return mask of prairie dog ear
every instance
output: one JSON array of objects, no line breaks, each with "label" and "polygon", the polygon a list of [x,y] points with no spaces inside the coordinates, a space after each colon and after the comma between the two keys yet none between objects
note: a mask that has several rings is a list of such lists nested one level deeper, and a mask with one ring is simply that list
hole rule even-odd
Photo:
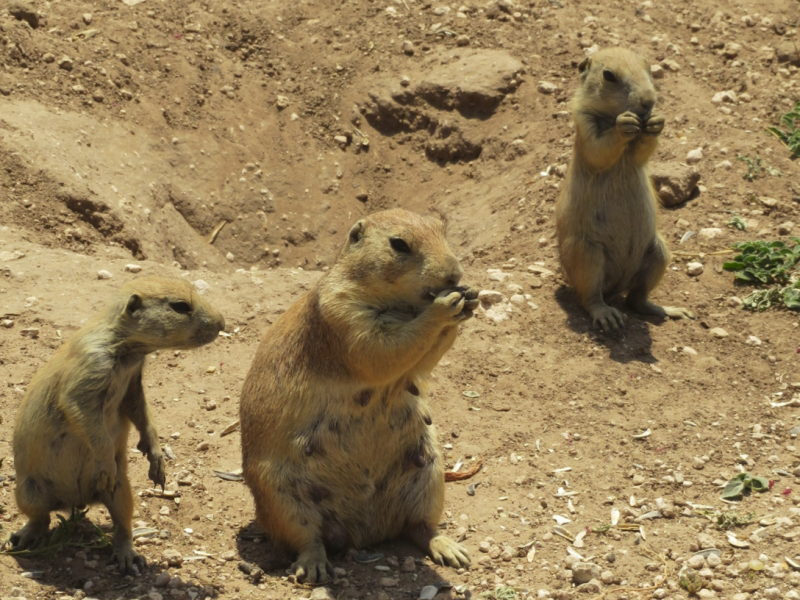
[{"label": "prairie dog ear", "polygon": [[578,67],[579,73],[583,74],[584,73],[588,70],[591,65],[591,57],[585,57],[578,65]]},{"label": "prairie dog ear", "polygon": [[362,239],[364,234],[365,224],[364,220],[360,220],[352,226],[349,232],[348,236],[348,240],[349,244],[358,243]]},{"label": "prairie dog ear", "polygon": [[126,304],[125,313],[127,316],[135,318],[137,312],[143,305],[141,296],[137,294],[132,294],[129,298]]}]

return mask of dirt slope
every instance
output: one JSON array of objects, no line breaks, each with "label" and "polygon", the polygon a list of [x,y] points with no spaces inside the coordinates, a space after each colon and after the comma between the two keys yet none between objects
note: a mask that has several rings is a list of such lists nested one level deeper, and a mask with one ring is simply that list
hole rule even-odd
[{"label": "dirt slope", "polygon": [[[797,447],[798,406],[770,407],[791,398],[799,381],[796,313],[743,313],[729,298],[746,295],[721,268],[731,242],[798,235],[799,168],[779,141],[763,132],[798,101],[797,1],[593,3],[544,0],[443,4],[418,0],[259,2],[62,2],[0,5],[0,319],[12,322],[0,334],[0,490],[2,536],[23,525],[13,501],[12,429],[16,408],[33,373],[131,274],[124,265],[208,283],[208,298],[226,314],[228,336],[199,351],[153,355],[146,376],[147,393],[162,437],[177,457],[169,463],[168,485],[181,491],[181,502],[149,496],[144,459],[130,455],[139,526],[158,528],[160,536],[139,542],[151,565],[140,577],[122,580],[107,564],[110,552],[65,550],[45,560],[0,556],[0,597],[39,598],[308,598],[283,572],[291,560],[259,535],[245,486],[213,475],[239,467],[239,433],[220,434],[238,416],[237,396],[261,332],[332,264],[349,226],[363,214],[394,206],[440,215],[472,285],[502,292],[507,298],[466,324],[456,345],[435,372],[434,417],[447,463],[484,461],[474,478],[447,486],[445,529],[466,541],[474,567],[460,572],[434,566],[405,541],[380,545],[381,561],[362,566],[349,555],[333,560],[339,572],[329,591],[336,598],[417,598],[424,585],[446,580],[470,597],[508,586],[541,598],[593,597],[617,587],[645,589],[609,597],[685,598],[678,576],[698,547],[717,546],[722,560],[690,561],[707,585],[703,597],[797,599],[800,578],[784,557],[800,562],[800,454]],[[695,322],[660,322],[629,315],[627,331],[615,337],[590,331],[588,319],[561,280],[554,241],[553,208],[573,143],[566,102],[575,85],[576,64],[594,48],[618,44],[634,48],[660,67],[658,107],[668,119],[652,170],[677,172],[696,183],[689,201],[660,212],[660,227],[676,255],[655,301],[688,307],[699,316]],[[719,502],[719,487],[742,468],[775,481],[772,489],[732,507]],[[572,548],[600,568],[589,586],[578,589],[568,568],[567,540],[553,533],[554,515],[565,516],[569,533],[589,532]],[[734,548],[706,515],[714,510],[753,514],[753,523],[733,530],[750,548]],[[238,567],[239,559],[260,565],[267,573],[256,585]],[[161,559],[167,548],[190,558],[178,568]],[[622,522],[644,528],[605,530],[616,507]],[[743,156],[764,161],[751,182]],[[744,232],[726,226],[735,212],[748,223]],[[688,276],[689,260],[703,263],[702,275]],[[107,525],[105,510],[93,508],[89,518]],[[413,573],[399,567],[409,555],[417,560]],[[700,148],[703,157],[687,166],[688,153]]]}]

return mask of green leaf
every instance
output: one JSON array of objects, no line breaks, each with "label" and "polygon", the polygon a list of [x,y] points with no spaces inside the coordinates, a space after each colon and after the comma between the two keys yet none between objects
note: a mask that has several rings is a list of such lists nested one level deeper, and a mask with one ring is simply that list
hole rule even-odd
[{"label": "green leaf", "polygon": [[744,269],[745,264],[742,262],[731,261],[733,262],[727,262],[723,264],[723,270],[734,271]]},{"label": "green leaf", "polygon": [[769,480],[765,478],[761,477],[752,477],[749,483],[750,489],[760,492],[764,492],[769,490]]},{"label": "green leaf", "polygon": [[720,498],[724,500],[736,500],[742,497],[745,487],[745,483],[737,477],[729,481],[722,492]]}]

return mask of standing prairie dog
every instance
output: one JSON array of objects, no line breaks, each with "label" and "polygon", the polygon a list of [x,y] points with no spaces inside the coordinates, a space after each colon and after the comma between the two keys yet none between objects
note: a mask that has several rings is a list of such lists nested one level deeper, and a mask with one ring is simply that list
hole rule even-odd
[{"label": "standing prairie dog", "polygon": [[647,162],[655,149],[664,124],[664,117],[653,113],[656,97],[649,64],[642,56],[626,49],[611,48],[598,51],[580,64],[580,84],[571,105],[576,129],[575,143],[570,168],[556,207],[556,224],[561,262],[570,283],[576,290],[585,309],[589,312],[594,326],[599,325],[606,331],[624,327],[623,314],[605,303],[604,299],[627,291],[626,304],[639,314],[678,318],[695,318],[687,309],[656,305],[647,299],[662,279],[670,258],[666,244],[657,230],[657,205],[655,191],[648,175]]},{"label": "standing prairie dog", "polygon": [[26,525],[8,538],[12,549],[27,549],[48,532],[51,511],[102,503],[106,506],[116,528],[112,560],[116,560],[123,574],[133,571],[133,564],[143,569],[146,560],[132,548],[133,497],[127,474],[127,440],[130,423],[135,426],[141,437],[137,447],[150,461],[149,478],[163,488],[165,481],[165,465],[156,429],[152,422],[142,386],[142,374],[145,356],[158,349],[198,347],[213,341],[224,327],[224,318],[186,281],[149,277],[136,279],[124,285],[108,308],[90,321],[74,335],[33,378],[17,413],[13,442],[17,481],[15,495],[19,508],[29,519]]},{"label": "standing prairie dog", "polygon": [[277,319],[264,335],[243,387],[240,405],[244,477],[254,496],[257,520],[278,544],[299,555],[292,567],[299,578],[312,582],[326,582],[330,568],[326,551],[362,548],[403,534],[409,537],[437,562],[457,567],[469,565],[469,556],[462,546],[436,532],[444,501],[444,470],[427,400],[427,376],[455,341],[459,323],[471,316],[478,303],[476,290],[457,286],[464,272],[446,242],[441,221],[396,209],[374,214],[355,223],[334,266],[308,294]]}]

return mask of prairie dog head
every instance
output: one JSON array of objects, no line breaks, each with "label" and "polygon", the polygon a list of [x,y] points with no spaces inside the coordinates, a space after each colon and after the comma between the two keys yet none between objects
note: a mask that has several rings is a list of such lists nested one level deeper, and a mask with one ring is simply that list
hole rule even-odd
[{"label": "prairie dog head", "polygon": [[644,120],[649,119],[657,98],[651,75],[649,62],[641,55],[624,48],[614,47],[598,51],[579,65],[581,84],[575,95],[574,106],[579,110],[613,118],[627,111],[633,112]]},{"label": "prairie dog head", "polygon": [[400,208],[376,213],[358,221],[352,227],[334,268],[338,280],[344,279],[354,284],[371,298],[395,304],[402,303],[417,307],[430,303],[434,295],[443,290],[456,286],[463,275],[463,269],[445,241],[444,225],[437,218],[422,216]]},{"label": "prairie dog head", "polygon": [[147,352],[163,348],[192,348],[202,346],[214,340],[225,327],[224,317],[207,302],[201,298],[194,286],[183,280],[154,277],[145,277],[132,280],[121,287],[118,301],[113,308],[118,314],[118,326],[128,345],[143,347]]}]

